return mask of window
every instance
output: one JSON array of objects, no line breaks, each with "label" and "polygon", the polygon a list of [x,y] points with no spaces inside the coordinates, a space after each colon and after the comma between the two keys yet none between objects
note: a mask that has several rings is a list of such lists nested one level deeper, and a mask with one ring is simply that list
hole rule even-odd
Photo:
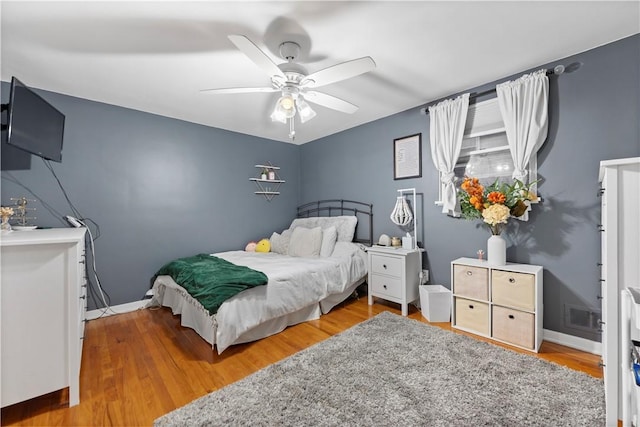
[{"label": "window", "polygon": [[[491,185],[497,178],[501,181],[510,182],[514,168],[513,162],[509,148],[504,125],[496,98],[481,102],[469,107],[461,151],[454,172],[459,184],[465,175],[477,177],[483,185]],[[537,180],[537,160],[534,154],[529,163],[529,183]],[[440,183],[439,194],[439,199],[436,204],[441,205],[443,187]],[[532,191],[536,192],[536,186],[532,185]]]}]

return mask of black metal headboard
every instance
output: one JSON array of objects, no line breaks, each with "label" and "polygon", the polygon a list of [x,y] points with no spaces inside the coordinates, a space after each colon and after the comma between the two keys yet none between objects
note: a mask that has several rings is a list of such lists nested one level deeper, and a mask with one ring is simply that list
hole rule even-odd
[{"label": "black metal headboard", "polygon": [[[357,217],[358,221],[353,241],[371,246],[373,242],[372,204],[348,200],[335,199],[333,200],[322,200],[308,203],[298,206],[297,211],[297,217],[301,218],[327,216],[333,216],[352,215]],[[363,233],[368,233],[368,236],[362,236],[361,219],[366,219],[368,223],[368,228]]]}]

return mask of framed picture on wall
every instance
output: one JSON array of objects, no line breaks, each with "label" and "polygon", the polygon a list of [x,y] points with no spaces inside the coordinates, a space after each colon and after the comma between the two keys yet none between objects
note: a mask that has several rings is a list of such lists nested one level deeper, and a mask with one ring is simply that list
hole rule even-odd
[{"label": "framed picture on wall", "polygon": [[421,177],[421,170],[422,166],[421,161],[421,133],[400,138],[394,139],[394,180],[413,178]]}]

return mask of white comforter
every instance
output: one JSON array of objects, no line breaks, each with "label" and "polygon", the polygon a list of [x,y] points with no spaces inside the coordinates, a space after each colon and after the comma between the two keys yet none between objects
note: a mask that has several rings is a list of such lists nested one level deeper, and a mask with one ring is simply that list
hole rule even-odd
[{"label": "white comforter", "polygon": [[[272,253],[260,253],[240,251],[225,252],[213,254],[238,265],[243,265],[265,273],[269,280],[267,286],[260,286],[243,291],[222,304],[215,316],[217,325],[215,340],[218,353],[235,343],[241,335],[255,327],[276,318],[296,312],[319,302],[329,296],[343,292],[353,283],[363,278],[367,272],[367,257],[361,245],[345,242],[337,242],[336,247],[331,257],[322,258],[318,257],[311,258],[293,257]],[[172,279],[167,276],[160,276],[156,282],[165,284]]]}]

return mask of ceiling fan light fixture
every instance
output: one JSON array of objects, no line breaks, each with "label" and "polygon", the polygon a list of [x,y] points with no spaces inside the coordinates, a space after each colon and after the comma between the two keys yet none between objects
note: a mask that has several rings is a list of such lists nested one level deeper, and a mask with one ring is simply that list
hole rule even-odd
[{"label": "ceiling fan light fixture", "polygon": [[304,123],[310,120],[316,116],[316,113],[302,97],[299,97],[297,101],[297,107],[301,122]]},{"label": "ceiling fan light fixture", "polygon": [[282,123],[286,123],[287,119],[294,117],[296,112],[296,106],[294,97],[290,93],[286,93],[278,99],[276,103],[273,111],[271,115],[272,121],[277,121]]},{"label": "ceiling fan light fixture", "polygon": [[287,118],[285,115],[277,111],[277,107],[272,113],[270,117],[273,122],[280,122],[284,124],[286,124]]},{"label": "ceiling fan light fixture", "polygon": [[296,110],[296,105],[294,97],[291,94],[287,93],[280,97],[277,101],[271,117],[272,121],[278,121],[286,124],[286,120],[291,118],[295,116]]},{"label": "ceiling fan light fixture", "polygon": [[281,97],[278,101],[279,104],[282,109],[288,112],[294,111],[295,107],[295,102],[294,98],[290,95],[286,95]]}]

